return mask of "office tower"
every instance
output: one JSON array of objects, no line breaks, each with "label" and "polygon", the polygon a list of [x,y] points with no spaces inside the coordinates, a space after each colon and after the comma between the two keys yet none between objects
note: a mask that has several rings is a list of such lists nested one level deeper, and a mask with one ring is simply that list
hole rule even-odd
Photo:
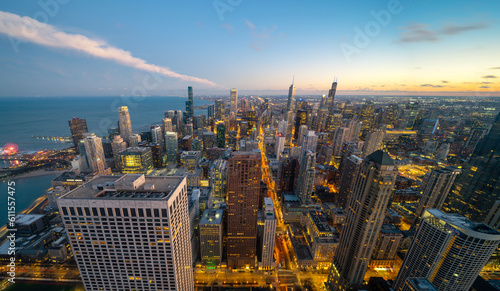
[{"label": "office tower", "polygon": [[218,101],[215,101],[215,119],[218,120],[223,120],[225,115],[225,105],[224,101],[220,100],[216,100]]},{"label": "office tower", "polygon": [[296,195],[299,197],[302,203],[306,203],[310,202],[314,184],[316,160],[316,155],[314,151],[307,150],[301,158],[300,161],[300,167],[298,179],[297,183],[297,187],[295,190]]},{"label": "office tower", "polygon": [[187,171],[194,172],[199,165],[200,164],[201,156],[201,152],[199,151],[184,151],[182,152],[181,153],[181,157],[180,157],[182,165],[186,168]]},{"label": "office tower", "polygon": [[450,144],[448,143],[444,143],[440,145],[440,146],[436,151],[434,155],[434,158],[438,160],[443,160],[443,161],[447,159],[448,154],[450,150]]},{"label": "office tower", "polygon": [[399,108],[398,104],[390,104],[387,108],[384,115],[384,120],[382,121],[386,124],[394,125],[394,124],[398,117],[400,108]]},{"label": "office tower", "polygon": [[342,114],[334,113],[336,114],[330,113],[327,118],[326,129],[326,130],[329,134],[329,137],[331,141],[333,138],[334,133],[335,129],[341,126],[342,122]]},{"label": "office tower", "polygon": [[371,101],[367,101],[365,105],[363,105],[363,106],[360,113],[360,121],[362,122],[362,126],[361,130],[364,134],[371,130],[373,124],[374,118],[374,109],[375,109],[373,104]]},{"label": "office tower", "polygon": [[150,127],[151,137],[151,141],[160,145],[163,152],[164,143],[165,145],[164,138],[164,134],[162,129],[161,126],[157,125]]},{"label": "office tower", "polygon": [[209,170],[209,184],[212,189],[214,198],[224,198],[224,202],[227,194],[228,165],[227,161],[222,159],[218,159],[212,163]]},{"label": "office tower", "polygon": [[280,154],[283,152],[285,144],[285,138],[282,134],[278,134],[276,137],[275,150],[275,154],[277,159],[279,160]]},{"label": "office tower", "polygon": [[200,137],[196,137],[191,140],[191,150],[196,151],[203,151],[203,146],[202,139]]},{"label": "office tower", "polygon": [[500,200],[500,114],[498,114],[491,130],[478,144],[471,157],[469,163],[465,168],[460,176],[456,181],[452,191],[448,196],[448,198],[443,209],[448,212],[457,212],[476,221],[484,221],[490,211],[497,200]]},{"label": "office tower", "polygon": [[283,151],[280,155],[280,161],[278,171],[277,181],[275,185],[276,191],[279,194],[283,192],[293,192],[296,187],[300,168],[298,159],[294,157],[288,157],[287,158]]},{"label": "office tower", "polygon": [[228,197],[227,201],[228,207],[227,253],[228,268],[242,268],[244,267],[253,268],[255,263],[257,231],[257,221],[260,191],[261,171],[261,154],[258,150],[251,152],[233,152],[228,162]]},{"label": "office tower", "polygon": [[296,89],[294,85],[294,83],[293,81],[289,88],[288,98],[287,103],[286,111],[293,111],[295,110],[294,105],[295,107],[295,91]]},{"label": "office tower", "polygon": [[186,110],[185,117],[186,119],[195,117],[194,116],[193,101],[193,90],[191,86],[189,86],[188,89],[188,100],[185,102],[186,106]]},{"label": "office tower", "polygon": [[138,134],[132,134],[129,139],[128,146],[131,147],[137,147],[141,141],[141,136]]},{"label": "office tower", "polygon": [[182,177],[147,177],[135,173],[122,176],[100,176],[69,192],[57,200],[58,206],[83,283],[86,291],[109,290],[175,290],[190,291],[194,290],[194,285],[192,265],[186,179]]},{"label": "office tower", "polygon": [[427,278],[407,278],[406,282],[405,280],[405,284],[402,288],[401,291],[437,291],[437,289],[431,284]]},{"label": "office tower", "polygon": [[150,144],[146,141],[143,142],[139,143],[139,147],[146,147],[150,148],[152,156],[152,163],[154,168],[163,168],[164,166],[165,151],[161,148],[160,144],[151,142]]},{"label": "office tower", "polygon": [[178,110],[174,111],[173,123],[175,126],[176,132],[181,133],[182,133],[183,129],[183,122],[184,124],[183,114],[181,110]]},{"label": "office tower", "polygon": [[299,130],[300,126],[305,125],[307,126],[308,120],[308,116],[307,111],[303,109],[300,109],[296,111],[295,121],[294,139],[297,139],[299,136]]},{"label": "office tower", "polygon": [[342,171],[340,171],[340,175],[339,192],[337,198],[337,202],[340,207],[345,210],[348,206],[349,197],[352,196],[354,189],[354,182],[359,172],[360,167],[362,163],[363,159],[355,155],[352,155],[345,158],[343,162]]},{"label": "office tower", "polygon": [[334,106],[334,102],[337,86],[337,81],[335,80],[332,84],[331,88],[325,101],[325,107],[327,107],[330,113],[332,111]]},{"label": "office tower", "polygon": [[377,239],[372,256],[372,260],[369,265],[376,266],[393,267],[395,258],[400,244],[403,238],[403,234],[395,225],[391,224],[383,224],[381,228],[380,233]]},{"label": "office tower", "polygon": [[202,215],[199,223],[200,235],[200,247],[202,264],[208,269],[214,269],[222,262],[223,230],[223,214],[224,210],[220,209],[205,209]]},{"label": "office tower", "polygon": [[409,111],[409,115],[407,117],[407,123],[405,128],[409,130],[410,129],[412,129],[414,125],[420,109],[420,106],[418,102],[410,101],[407,105],[406,107]]},{"label": "office tower", "polygon": [[85,119],[82,119],[74,117],[74,118],[68,121],[70,129],[73,142],[77,151],[78,151],[78,144],[83,138],[83,134],[88,132],[86,121]]},{"label": "office tower", "polygon": [[170,131],[170,132],[173,131],[172,123],[172,119],[170,118],[164,118],[163,120],[162,118],[163,134]]},{"label": "office tower", "polygon": [[361,286],[377,238],[384,220],[386,207],[391,195],[394,184],[398,171],[389,155],[385,152],[378,150],[370,155],[361,163],[358,175],[354,177],[353,189],[349,198],[348,205],[345,209],[346,213],[346,222],[340,235],[339,246],[335,254],[327,283],[330,290],[350,290]]},{"label": "office tower", "polygon": [[309,131],[304,135],[299,158],[303,157],[306,151],[310,151],[314,153],[316,153],[316,149],[317,145],[318,137],[314,131]]},{"label": "office tower", "polygon": [[280,133],[284,136],[286,135],[287,129],[287,122],[284,120],[282,120],[278,122],[277,133],[277,134]]},{"label": "office tower", "polygon": [[294,112],[292,111],[290,111],[286,114],[287,118],[287,123],[285,137],[285,145],[288,146],[289,146],[291,142],[294,124]]},{"label": "office tower", "polygon": [[216,126],[217,132],[217,147],[222,148],[226,147],[225,146],[226,139],[225,136],[225,125],[223,122],[219,122]]},{"label": "office tower", "polygon": [[437,129],[439,124],[439,120],[435,119],[424,119],[421,126],[420,125],[419,135],[421,135],[422,139],[423,140],[427,140],[431,138],[434,134]]},{"label": "office tower", "polygon": [[456,178],[461,172],[461,170],[455,167],[449,166],[440,169],[436,169],[427,174],[421,186],[422,195],[419,201],[417,209],[415,212],[416,217],[420,218],[425,209],[441,209],[449,193]]},{"label": "office tower", "polygon": [[167,158],[167,162],[170,163],[176,163],[177,159],[178,145],[177,137],[177,133],[175,132],[166,132],[165,135],[165,141]]},{"label": "office tower", "polygon": [[395,290],[401,290],[407,278],[414,277],[426,277],[439,291],[450,290],[469,290],[475,280],[500,242],[500,233],[485,224],[474,222],[458,214],[446,214],[436,209],[426,209],[423,215],[414,239],[406,255],[395,282]]},{"label": "office tower", "polygon": [[376,151],[382,148],[383,142],[383,140],[385,133],[383,130],[376,130],[371,132],[367,134],[366,140],[363,147],[363,156],[367,156]]},{"label": "office tower", "polygon": [[212,119],[213,120],[215,116],[215,104],[210,104],[209,106],[208,104],[207,111],[207,115],[208,119]]},{"label": "office tower", "polygon": [[301,146],[302,144],[304,135],[306,134],[308,130],[308,126],[306,125],[302,125],[299,127],[298,134],[298,146]]},{"label": "office tower", "polygon": [[121,170],[122,174],[143,174],[147,175],[153,171],[153,163],[152,152],[149,147],[130,147],[125,150],[120,152]]},{"label": "office tower", "polygon": [[193,134],[193,124],[191,123],[187,123],[189,124],[184,124],[183,126],[182,135],[185,136],[189,136],[187,135],[192,136]]},{"label": "office tower", "polygon": [[480,140],[486,136],[489,132],[491,130],[492,126],[491,124],[484,126],[480,128],[476,128],[472,129],[470,134],[467,140],[466,146],[468,147],[475,148]]},{"label": "office tower", "polygon": [[216,147],[217,143],[215,133],[213,132],[204,132],[202,136],[203,144],[203,150],[205,151],[210,148]]},{"label": "office tower", "polygon": [[128,107],[126,106],[122,106],[118,108],[119,116],[119,121],[118,123],[120,131],[120,135],[128,144],[130,140],[130,136],[132,135],[132,129],[130,117]]},{"label": "office tower", "polygon": [[325,131],[326,129],[326,125],[328,114],[328,109],[326,108],[319,108],[317,112],[317,120],[315,130],[318,132]]},{"label": "office tower", "polygon": [[127,148],[127,144],[120,135],[116,135],[113,139],[111,146],[112,146],[113,157],[115,165],[115,168],[119,170],[121,169],[121,164],[120,157],[119,153]]},{"label": "office tower", "polygon": [[104,152],[101,138],[92,133],[86,133],[83,140],[85,149],[85,154],[87,161],[88,165],[93,173],[98,173],[102,175],[105,174],[106,169],[106,165]]},{"label": "office tower", "polygon": [[116,127],[111,127],[113,128],[108,128],[107,133],[108,131],[108,136],[107,136],[109,140],[111,140],[115,137],[113,136],[119,135],[119,129]]},{"label": "office tower", "polygon": [[349,128],[345,127],[339,127],[337,128],[336,128],[333,136],[332,149],[332,156],[336,157],[340,157],[342,153],[344,143],[348,141],[349,139]]},{"label": "office tower", "polygon": [[236,118],[238,110],[237,104],[238,106],[238,93],[237,89],[231,89],[230,92],[230,112],[233,116],[234,119],[237,119]]},{"label": "office tower", "polygon": [[261,239],[261,248],[262,252],[261,257],[261,263],[259,267],[264,270],[274,269],[275,265],[274,258],[274,251],[276,231],[276,217],[273,204],[272,198],[268,197],[264,197],[264,211],[263,209],[264,224]]},{"label": "office tower", "polygon": [[362,122],[354,120],[349,120],[349,121],[346,126],[349,128],[349,136],[348,140],[351,142],[357,142],[359,139],[360,131],[361,133]]}]

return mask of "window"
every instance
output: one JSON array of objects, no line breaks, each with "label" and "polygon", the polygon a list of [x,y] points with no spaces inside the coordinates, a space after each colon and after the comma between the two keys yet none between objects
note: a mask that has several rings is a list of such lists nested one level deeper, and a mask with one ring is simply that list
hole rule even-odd
[{"label": "window", "polygon": [[72,207],[69,208],[71,215],[75,216],[73,215],[76,215],[75,210],[73,207]]}]

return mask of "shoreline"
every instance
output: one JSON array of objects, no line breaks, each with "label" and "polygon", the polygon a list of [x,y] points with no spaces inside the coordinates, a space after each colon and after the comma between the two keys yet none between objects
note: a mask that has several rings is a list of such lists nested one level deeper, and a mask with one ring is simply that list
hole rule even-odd
[{"label": "shoreline", "polygon": [[23,173],[19,175],[12,176],[1,179],[0,178],[0,182],[20,178],[27,178],[43,176],[58,174],[60,174],[64,172],[66,170],[58,170],[50,171],[46,171],[43,169],[38,169],[40,170],[30,171],[32,172]]}]

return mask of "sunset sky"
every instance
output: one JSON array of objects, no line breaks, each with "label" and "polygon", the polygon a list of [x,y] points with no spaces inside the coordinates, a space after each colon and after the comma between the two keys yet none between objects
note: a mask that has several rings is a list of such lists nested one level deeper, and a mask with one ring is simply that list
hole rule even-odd
[{"label": "sunset sky", "polygon": [[136,94],[155,95],[187,95],[186,86],[194,86],[195,95],[229,95],[229,88],[237,88],[242,95],[285,95],[294,75],[297,94],[318,95],[326,94],[334,77],[338,78],[338,94],[381,95],[427,95],[500,96],[500,1],[260,1],[252,0],[164,1],[97,1],[44,0],[40,1],[2,1],[0,8],[0,96],[111,96]]}]

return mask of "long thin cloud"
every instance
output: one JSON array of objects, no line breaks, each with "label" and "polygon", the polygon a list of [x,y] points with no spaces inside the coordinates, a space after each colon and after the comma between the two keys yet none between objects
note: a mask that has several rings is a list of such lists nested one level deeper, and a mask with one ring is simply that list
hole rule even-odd
[{"label": "long thin cloud", "polygon": [[13,38],[30,42],[44,46],[79,51],[95,57],[114,61],[120,64],[141,70],[156,73],[183,80],[205,84],[212,86],[216,86],[216,84],[208,80],[176,73],[165,67],[149,64],[145,60],[135,57],[129,52],[112,46],[103,41],[92,39],[80,34],[72,34],[66,33],[58,29],[54,26],[40,22],[30,17],[24,16],[24,17],[11,13],[0,11],[0,33],[7,35]]}]

